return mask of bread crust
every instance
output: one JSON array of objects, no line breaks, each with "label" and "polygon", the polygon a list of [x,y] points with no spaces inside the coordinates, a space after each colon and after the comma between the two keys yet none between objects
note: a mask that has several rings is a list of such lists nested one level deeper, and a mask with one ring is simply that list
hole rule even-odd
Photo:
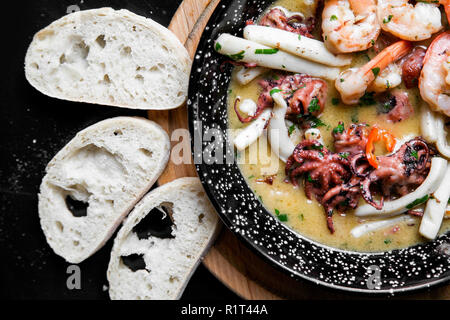
[{"label": "bread crust", "polygon": [[[200,262],[202,257],[212,244],[221,227],[218,216],[208,199],[198,178],[185,177],[175,180],[152,191],[141,200],[129,215],[115,238],[107,273],[110,298],[114,300],[147,299],[155,300],[180,298],[190,278]],[[152,214],[152,209],[164,203],[169,203],[173,205],[173,212],[172,216],[174,223],[172,230],[173,238],[163,239],[153,236],[146,239],[139,239],[133,230],[148,214]],[[133,271],[123,263],[122,256],[127,256],[132,254],[141,254],[146,264],[145,269]]]},{"label": "bread crust", "polygon": [[172,32],[151,19],[140,16],[124,9],[101,8],[71,13],[55,21],[45,28],[36,33],[27,51],[25,59],[25,75],[29,83],[39,91],[51,97],[72,101],[114,106],[133,109],[154,110],[173,109],[183,104],[186,99],[191,65],[191,61],[187,51]]},{"label": "bread crust", "polygon": [[[61,256],[70,263],[80,263],[102,247],[136,203],[153,185],[164,170],[170,156],[170,141],[165,131],[157,124],[147,119],[128,117],[118,117],[99,122],[81,131],[64,147],[59,151],[46,167],[46,174],[42,181],[38,198],[38,203],[40,222],[48,243],[55,253]],[[79,204],[87,206],[85,216],[76,216],[67,201],[74,201]]]}]

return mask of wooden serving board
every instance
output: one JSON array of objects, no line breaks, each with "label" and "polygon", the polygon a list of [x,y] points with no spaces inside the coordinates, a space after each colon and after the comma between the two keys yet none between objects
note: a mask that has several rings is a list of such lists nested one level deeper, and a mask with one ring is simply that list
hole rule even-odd
[{"label": "wooden serving board", "polygon": [[[299,282],[280,272],[265,262],[243,244],[226,228],[223,228],[214,245],[203,260],[203,264],[223,283],[241,297],[247,299],[269,300],[278,299],[335,299],[356,298],[360,296],[348,294],[317,286],[305,281]],[[202,33],[210,16],[221,0],[184,0],[173,17],[169,27],[185,46],[192,59],[193,58]],[[148,117],[158,123],[167,131],[170,137],[173,130],[180,128],[188,129],[187,108],[184,104],[182,107],[168,111],[149,111]],[[159,185],[166,183],[178,178],[188,176],[197,176],[194,165],[175,165],[170,160],[167,168],[158,181]],[[450,299],[450,286],[444,286],[429,291],[405,295],[401,295],[395,298],[422,299]]]}]

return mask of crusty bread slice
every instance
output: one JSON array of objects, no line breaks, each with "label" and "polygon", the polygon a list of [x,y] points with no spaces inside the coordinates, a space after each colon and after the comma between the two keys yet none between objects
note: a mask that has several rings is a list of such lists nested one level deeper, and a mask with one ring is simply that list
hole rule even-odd
[{"label": "crusty bread slice", "polygon": [[151,187],[163,171],[169,158],[170,142],[167,133],[154,122],[143,118],[119,117],[99,122],[79,132],[49,163],[46,169],[46,174],[40,186],[39,201],[39,213],[41,225],[50,246],[56,253],[72,263],[79,263],[101,248],[135,204]]},{"label": "crusty bread slice", "polygon": [[136,206],[125,221],[115,240],[107,273],[110,297],[114,300],[124,300],[147,299],[155,300],[180,298],[188,281],[198,265],[202,256],[213,241],[219,229],[218,216],[205,194],[198,178],[180,178],[154,190],[144,197]]},{"label": "crusty bread slice", "polygon": [[27,79],[36,89],[49,96],[67,100],[138,109],[171,109],[179,106],[186,100],[191,62],[187,51],[173,33],[154,21],[125,10],[114,10],[110,8],[102,8],[71,13],[54,22],[36,34],[28,49],[25,60],[25,73]]}]

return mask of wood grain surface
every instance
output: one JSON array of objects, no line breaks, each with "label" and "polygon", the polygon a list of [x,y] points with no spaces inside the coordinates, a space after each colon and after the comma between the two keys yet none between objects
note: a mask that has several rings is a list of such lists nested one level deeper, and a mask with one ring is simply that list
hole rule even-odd
[{"label": "wood grain surface", "polygon": [[[204,265],[223,283],[241,297],[247,299],[262,299],[266,300],[283,299],[350,299],[367,298],[367,296],[349,294],[318,286],[305,281],[296,281],[285,274],[276,270],[251,251],[243,244],[227,229],[223,228],[214,245],[203,260]],[[184,0],[173,17],[169,27],[185,46],[192,59],[193,58],[202,33],[212,13],[221,0]],[[180,128],[188,129],[187,108],[184,104],[182,107],[168,111],[149,111],[148,117],[158,123],[168,132],[170,137],[173,130]],[[184,176],[197,176],[194,165],[190,164],[175,165],[170,161],[165,171],[158,181],[159,185],[163,184]],[[404,294],[393,297],[395,299],[450,299],[450,285],[414,294]],[[180,142],[173,141],[172,146]]]}]

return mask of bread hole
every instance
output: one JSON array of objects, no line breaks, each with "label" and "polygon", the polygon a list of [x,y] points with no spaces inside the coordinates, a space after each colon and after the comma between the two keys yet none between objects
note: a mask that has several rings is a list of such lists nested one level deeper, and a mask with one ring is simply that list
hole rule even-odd
[{"label": "bread hole", "polygon": [[151,271],[146,269],[146,265],[144,259],[143,254],[130,254],[132,255],[125,256],[121,256],[121,260],[124,265],[128,267],[131,271],[135,272],[139,270],[145,270],[149,272]]},{"label": "bread hole", "polygon": [[147,284],[147,286],[148,290],[152,290],[152,288],[153,288],[151,284]]},{"label": "bread hole", "polygon": [[142,82],[144,81],[144,77],[143,76],[138,74],[138,75],[135,76],[135,80],[136,79]]},{"label": "bread hole", "polygon": [[86,59],[89,54],[90,49],[89,45],[88,47],[84,41],[80,41],[76,46],[76,51],[80,53],[80,57],[83,59]]},{"label": "bread hole", "polygon": [[167,47],[163,45],[162,48],[164,51],[168,52],[169,51]]},{"label": "bread hole", "polygon": [[111,102],[114,102],[115,100],[114,96],[110,95],[109,98]]},{"label": "bread hole", "polygon": [[103,80],[105,83],[110,84],[111,82],[111,81],[108,74],[105,74],[103,78]]},{"label": "bread hole", "polygon": [[119,130],[115,130],[114,133],[115,136],[118,136],[123,134],[122,130],[118,129]]},{"label": "bread hole", "polygon": [[67,195],[65,200],[66,204],[67,207],[74,217],[83,217],[87,216],[87,209],[89,205],[88,203],[74,199],[69,195]]},{"label": "bread hole", "polygon": [[146,156],[150,158],[152,158],[153,154],[154,153],[150,150],[144,148],[140,148],[139,151],[143,153]]},{"label": "bread hole", "polygon": [[128,56],[130,55],[132,50],[131,49],[129,46],[127,46],[123,48],[121,52],[121,55],[124,56]]},{"label": "bread hole", "polygon": [[102,68],[103,69],[107,68],[106,67],[105,63],[100,63],[100,65]]},{"label": "bread hole", "polygon": [[101,48],[105,48],[106,44],[105,37],[106,36],[102,34],[97,37],[95,41]]},{"label": "bread hole", "polygon": [[58,230],[58,231],[62,233],[64,229],[64,228],[63,224],[59,221],[56,221],[55,224]]},{"label": "bread hole", "polygon": [[67,62],[65,54],[63,54],[61,55],[59,60],[60,64],[63,64]]},{"label": "bread hole", "polygon": [[39,65],[36,63],[32,63],[31,66],[38,70],[39,70]]},{"label": "bread hole", "polygon": [[137,26],[133,25],[132,29],[135,33],[136,29],[136,27]]},{"label": "bread hole", "polygon": [[198,216],[198,222],[201,223],[203,222],[203,218],[206,216],[202,213]]},{"label": "bread hole", "polygon": [[79,246],[80,242],[79,244],[79,241],[73,241],[73,244],[75,247]]},{"label": "bread hole", "polygon": [[158,206],[152,209],[133,229],[137,236],[140,240],[147,239],[152,236],[163,239],[172,238],[176,238],[172,235],[172,231],[175,226],[173,220],[173,203],[163,202]]},{"label": "bread hole", "polygon": [[170,283],[174,283],[175,281],[178,282],[179,280],[179,278],[175,276],[171,276],[170,275],[169,280]]}]

